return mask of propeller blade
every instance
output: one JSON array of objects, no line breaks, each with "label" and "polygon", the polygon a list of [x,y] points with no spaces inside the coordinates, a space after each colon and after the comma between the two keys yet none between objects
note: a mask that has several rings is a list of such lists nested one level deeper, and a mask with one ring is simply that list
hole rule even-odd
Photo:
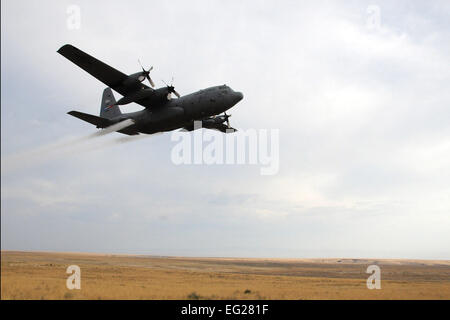
[{"label": "propeller blade", "polygon": [[149,82],[151,86],[151,87],[155,87],[155,85],[153,81],[150,77],[148,73],[146,76],[146,77]]},{"label": "propeller blade", "polygon": [[153,69],[153,66],[150,67],[148,71],[146,71],[141,62],[139,58],[138,61],[142,69],[142,72],[145,77],[149,82],[151,86],[151,87],[155,87],[155,85],[153,81],[150,77],[150,71],[154,70]]},{"label": "propeller blade", "polygon": [[178,98],[180,98],[181,97],[179,93],[174,89],[173,92],[177,97]]},{"label": "propeller blade", "polygon": [[143,71],[145,72],[145,70],[141,62],[140,63],[140,59],[138,59],[138,63],[139,63]]}]

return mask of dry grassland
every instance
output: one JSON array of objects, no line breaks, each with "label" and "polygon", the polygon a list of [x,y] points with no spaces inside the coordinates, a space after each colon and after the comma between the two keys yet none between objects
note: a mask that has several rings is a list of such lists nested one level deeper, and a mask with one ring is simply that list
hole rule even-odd
[{"label": "dry grassland", "polygon": [[[450,261],[384,260],[354,259],[245,259],[213,258],[187,258],[73,253],[24,252],[1,251],[1,299],[8,299],[450,299]],[[368,290],[366,286],[366,267],[372,264],[381,266],[382,290]],[[66,285],[66,268],[70,265],[78,265],[81,269],[81,290],[67,290]]]}]

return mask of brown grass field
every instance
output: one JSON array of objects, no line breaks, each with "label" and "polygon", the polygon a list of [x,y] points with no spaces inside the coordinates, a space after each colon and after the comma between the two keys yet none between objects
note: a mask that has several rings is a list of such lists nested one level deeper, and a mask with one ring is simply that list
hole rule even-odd
[{"label": "brown grass field", "polygon": [[[32,252],[1,251],[1,299],[290,299],[450,299],[450,261],[412,260],[332,259],[252,259],[230,258],[190,258],[103,254]],[[81,269],[81,290],[67,290],[66,285],[66,268],[70,265],[78,265]],[[366,286],[367,277],[366,270],[370,264],[378,264],[381,269],[381,290],[369,290]]]}]

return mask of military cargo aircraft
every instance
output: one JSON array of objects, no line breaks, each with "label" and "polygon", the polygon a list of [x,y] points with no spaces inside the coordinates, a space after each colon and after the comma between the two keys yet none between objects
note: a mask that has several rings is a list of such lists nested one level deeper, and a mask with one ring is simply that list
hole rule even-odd
[{"label": "military cargo aircraft", "polygon": [[[106,128],[119,123],[132,120],[132,124],[117,131],[129,135],[136,135],[140,133],[150,134],[180,129],[191,131],[199,127],[218,130],[225,133],[235,132],[237,130],[230,126],[229,119],[230,115],[225,112],[243,99],[243,93],[235,91],[225,85],[215,86],[182,96],[177,92],[172,84],[161,88],[153,89],[154,83],[149,75],[153,67],[146,71],[141,65],[142,71],[129,75],[123,73],[100,61],[70,44],[65,44],[57,52],[102,82],[108,86],[103,93],[100,116],[93,115],[71,110],[68,114],[90,123],[99,128]],[[134,102],[144,107],[141,111],[129,113],[122,113],[119,106]],[[116,102],[112,89],[124,96]],[[200,121],[201,126],[194,126],[194,121]],[[150,87],[143,83],[147,79],[152,87]],[[172,94],[176,95],[178,99],[172,99]]]}]

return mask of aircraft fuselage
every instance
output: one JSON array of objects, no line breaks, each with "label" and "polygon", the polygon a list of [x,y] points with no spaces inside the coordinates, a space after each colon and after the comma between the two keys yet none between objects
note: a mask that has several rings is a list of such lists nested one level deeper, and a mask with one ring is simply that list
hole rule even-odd
[{"label": "aircraft fuselage", "polygon": [[242,93],[233,90],[227,86],[224,85],[207,88],[181,97],[177,99],[171,99],[156,108],[147,108],[143,110],[131,113],[125,113],[109,120],[114,124],[131,118],[135,123],[126,130],[136,131],[142,133],[149,134],[166,131],[170,131],[190,124],[194,121],[221,114],[232,107],[243,98]]}]

